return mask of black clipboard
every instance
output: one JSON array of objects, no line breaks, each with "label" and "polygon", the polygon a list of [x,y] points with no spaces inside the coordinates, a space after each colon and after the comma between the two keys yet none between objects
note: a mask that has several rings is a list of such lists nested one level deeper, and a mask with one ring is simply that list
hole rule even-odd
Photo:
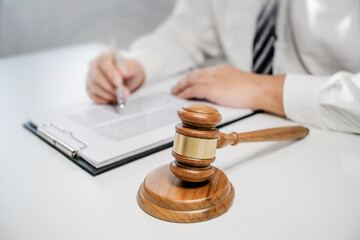
[{"label": "black clipboard", "polygon": [[[38,137],[54,149],[61,153],[64,156],[70,160],[84,170],[93,176],[95,176],[110,170],[128,163],[139,159],[154,153],[170,147],[173,145],[173,141],[151,149],[142,152],[110,164],[102,167],[97,168],[92,165],[85,160],[80,157],[74,157],[70,156],[60,149],[51,144],[43,138],[37,134],[37,126],[36,126],[30,122],[26,122],[22,126]],[[232,121],[225,123],[221,124],[216,127],[220,128],[251,116],[261,111],[255,111],[255,112]]]}]

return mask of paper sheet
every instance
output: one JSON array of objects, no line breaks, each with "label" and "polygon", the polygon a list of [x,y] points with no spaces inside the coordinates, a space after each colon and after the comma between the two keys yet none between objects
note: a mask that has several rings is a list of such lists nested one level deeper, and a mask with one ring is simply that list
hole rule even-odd
[{"label": "paper sheet", "polygon": [[173,123],[179,121],[176,112],[186,101],[181,100],[165,93],[156,93],[131,99],[124,109],[120,109],[116,106],[101,106],[95,105],[91,106],[84,112],[82,112],[69,116],[69,118],[84,126],[86,126],[98,134],[107,138],[110,140],[120,141],[130,137],[136,136],[144,133]]}]

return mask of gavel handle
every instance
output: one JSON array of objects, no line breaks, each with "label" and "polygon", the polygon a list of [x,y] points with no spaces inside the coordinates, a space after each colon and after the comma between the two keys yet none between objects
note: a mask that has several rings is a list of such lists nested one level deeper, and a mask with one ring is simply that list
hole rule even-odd
[{"label": "gavel handle", "polygon": [[302,126],[291,126],[289,127],[282,127],[266,129],[255,131],[240,133],[233,132],[229,134],[224,133],[220,133],[217,144],[217,149],[222,148],[228,145],[237,145],[238,143],[251,142],[277,141],[290,140],[294,140],[303,138],[309,133],[309,129]]}]

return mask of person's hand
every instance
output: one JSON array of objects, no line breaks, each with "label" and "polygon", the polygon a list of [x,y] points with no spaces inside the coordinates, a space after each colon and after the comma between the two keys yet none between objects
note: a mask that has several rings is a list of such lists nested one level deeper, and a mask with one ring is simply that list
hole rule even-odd
[{"label": "person's hand", "polygon": [[183,99],[204,99],[213,103],[225,106],[239,108],[249,108],[255,110],[266,110],[280,115],[284,115],[282,96],[284,76],[275,76],[250,73],[242,71],[227,65],[218,65],[218,66],[192,71],[176,85],[172,89],[172,94],[173,94]]},{"label": "person's hand", "polygon": [[145,80],[145,73],[143,68],[137,61],[129,59],[122,59],[121,64],[117,67],[114,61],[114,54],[108,52],[101,55],[91,62],[90,67],[87,79],[86,88],[89,95],[97,104],[102,104],[117,103],[116,87],[123,83],[124,86],[124,96],[126,99],[129,95],[143,84]]}]

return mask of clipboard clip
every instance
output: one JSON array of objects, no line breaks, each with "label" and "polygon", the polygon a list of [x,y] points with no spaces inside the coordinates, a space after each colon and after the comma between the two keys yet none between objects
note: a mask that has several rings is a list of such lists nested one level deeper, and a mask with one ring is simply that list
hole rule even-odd
[{"label": "clipboard clip", "polygon": [[71,132],[61,128],[51,123],[46,123],[39,127],[37,127],[36,134],[48,142],[62,152],[70,156],[71,157],[76,157],[78,152],[88,146],[88,144],[73,135]]}]

